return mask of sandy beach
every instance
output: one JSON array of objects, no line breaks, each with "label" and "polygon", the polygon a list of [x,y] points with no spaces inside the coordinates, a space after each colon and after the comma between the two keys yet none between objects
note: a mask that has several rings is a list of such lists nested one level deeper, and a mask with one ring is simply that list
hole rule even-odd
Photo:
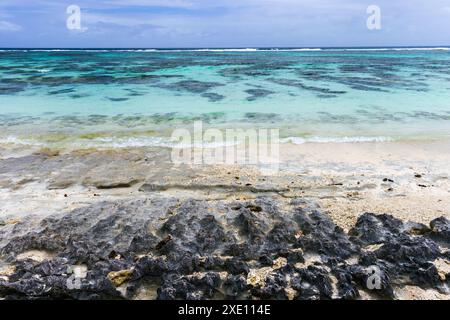
[{"label": "sandy beach", "polygon": [[[71,4],[50,0],[28,1],[4,0],[0,3],[0,305],[3,300],[146,300],[145,309],[183,318],[212,318],[220,316],[280,317],[280,311],[337,310],[344,302],[325,309],[299,300],[450,300],[450,32],[450,7],[443,0],[432,0],[423,5],[384,2],[370,4],[355,0],[271,1],[141,0],[137,1],[85,0]],[[129,314],[130,309],[114,305],[112,310]]]},{"label": "sandy beach", "polygon": [[31,50],[6,49],[0,52],[0,273],[0,299],[78,299],[243,300],[416,299],[450,299],[450,173],[449,48],[328,48],[313,50],[255,48],[251,50],[234,49],[202,50],[129,49]]},{"label": "sandy beach", "polygon": [[38,217],[50,215],[54,212],[69,210],[101,201],[145,197],[149,192],[176,196],[182,198],[192,197],[200,199],[253,199],[262,194],[269,194],[286,200],[298,197],[314,200],[329,214],[333,221],[345,229],[354,224],[359,215],[365,212],[388,213],[400,219],[425,223],[440,216],[450,216],[450,166],[450,141],[424,141],[369,143],[331,143],[281,144],[279,172],[267,175],[255,166],[219,165],[173,165],[170,160],[170,148],[144,148],[105,150],[53,150],[45,149],[25,150],[15,150],[16,157],[6,148],[1,151],[5,155],[0,163],[1,173],[0,178],[2,207],[0,213],[2,219],[20,219],[32,214]]},{"label": "sandy beach", "polygon": [[[325,261],[333,256],[342,260],[344,266],[356,268],[355,262],[362,261],[344,234],[355,235],[371,219],[380,219],[374,226],[404,224],[397,232],[414,232],[410,234],[427,234],[429,222],[440,217],[450,218],[449,141],[384,142],[384,143],[307,143],[307,145],[281,144],[279,171],[267,174],[261,168],[243,165],[175,165],[171,161],[169,148],[151,148],[115,149],[115,150],[29,150],[29,148],[2,148],[0,161],[0,238],[3,259],[0,262],[0,281],[10,281],[25,262],[34,268],[51,262],[65,267],[67,259],[96,279],[94,292],[99,292],[90,298],[110,297],[116,295],[131,299],[169,299],[174,298],[159,280],[149,280],[138,264],[131,267],[125,263],[129,254],[140,262],[142,259],[164,259],[150,260],[145,268],[163,268],[155,274],[153,271],[149,274],[164,276],[163,267],[153,264],[168,260],[169,256],[159,256],[159,248],[181,236],[180,241],[196,245],[207,240],[214,228],[226,228],[241,246],[251,245],[256,231],[257,237],[269,237],[259,244],[271,243],[277,220],[300,219],[294,212],[309,212],[309,219],[321,212],[313,233],[304,239],[302,226],[295,236],[299,241],[308,241],[287,255],[261,256],[259,259],[276,259],[264,266],[242,253],[218,253],[217,260],[244,264],[247,276],[243,280],[257,297],[292,299],[296,296],[312,297],[293,282],[286,284],[282,296],[263,293],[271,276],[284,270],[293,258],[299,271],[312,267],[326,268],[330,274],[331,284],[330,298],[377,299],[388,296],[400,299],[449,299],[443,287],[430,288],[413,285],[414,281],[397,280],[376,296],[362,287],[346,292],[336,277],[339,273]],[[70,258],[73,254],[66,255],[68,242],[79,241],[81,246],[100,255],[113,255],[113,261],[122,265],[99,272],[96,261],[79,263],[90,256],[80,248],[74,247],[85,258]],[[200,228],[198,232],[206,232],[204,237],[186,230],[177,232],[177,225],[170,226],[172,220],[191,216],[189,222],[180,222],[188,226],[205,213],[215,217],[220,226]],[[221,290],[208,298],[222,299],[234,294],[224,287],[227,282],[237,286],[240,280],[231,275],[242,267],[231,263],[220,275]],[[436,270],[445,281],[449,270],[447,260],[435,259]],[[132,243],[138,239],[145,245],[134,254],[130,252],[129,242],[119,238],[134,237]],[[195,274],[189,269],[184,271],[186,279],[206,279],[209,273],[197,273],[205,268],[203,265]],[[4,285],[0,293],[21,292],[29,295],[19,284]],[[183,251],[174,251],[174,262],[177,270],[183,266]],[[238,232],[230,221],[245,221],[243,231]],[[146,235],[136,238],[136,232],[146,220]],[[290,240],[282,240],[272,248],[282,248],[289,244]],[[381,244],[366,245],[366,250],[381,250]],[[239,258],[250,262],[238,262],[226,256],[238,254]],[[100,289],[102,281],[115,285],[109,289]],[[74,224],[64,232],[66,223]],[[69,237],[59,244],[57,239]],[[127,219],[117,225],[117,219]],[[83,291],[68,291],[64,295]],[[394,270],[402,270],[401,263]]]}]

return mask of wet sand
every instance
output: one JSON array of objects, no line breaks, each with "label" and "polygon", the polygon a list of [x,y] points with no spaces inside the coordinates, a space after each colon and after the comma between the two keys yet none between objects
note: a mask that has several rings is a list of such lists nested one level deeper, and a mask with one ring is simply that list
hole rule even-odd
[{"label": "wet sand", "polygon": [[38,217],[72,209],[101,201],[144,197],[150,193],[165,194],[181,198],[218,199],[251,199],[263,194],[279,197],[281,201],[301,197],[316,201],[330,215],[334,222],[345,229],[354,224],[359,215],[365,212],[388,213],[403,220],[426,222],[440,216],[450,217],[450,141],[435,141],[387,142],[379,143],[308,143],[300,145],[280,144],[280,171],[268,173],[255,166],[219,165],[174,165],[170,159],[170,149],[160,148],[145,148],[102,150],[89,149],[85,150],[16,150],[2,149],[3,157],[0,161],[0,219],[5,220],[21,219],[31,215]]}]

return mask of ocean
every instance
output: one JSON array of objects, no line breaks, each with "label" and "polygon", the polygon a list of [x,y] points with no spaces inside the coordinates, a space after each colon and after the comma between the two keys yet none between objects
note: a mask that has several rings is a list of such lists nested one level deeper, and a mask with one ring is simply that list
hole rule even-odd
[{"label": "ocean", "polygon": [[171,130],[181,127],[189,128],[194,121],[202,121],[205,127],[232,128],[278,128],[283,141],[288,143],[327,142],[378,142],[395,140],[440,139],[450,138],[450,48],[327,48],[279,49],[275,48],[205,49],[0,49],[0,144],[15,145],[123,147],[167,145]]}]

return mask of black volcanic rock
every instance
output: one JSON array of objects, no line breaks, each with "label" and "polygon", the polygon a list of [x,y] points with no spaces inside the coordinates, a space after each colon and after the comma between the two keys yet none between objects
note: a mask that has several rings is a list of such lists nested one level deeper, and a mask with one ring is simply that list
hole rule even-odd
[{"label": "black volcanic rock", "polygon": [[[0,258],[13,270],[8,273],[0,270],[0,297],[8,299],[134,299],[148,284],[154,291],[153,299],[356,299],[364,292],[374,297],[394,299],[396,288],[407,285],[448,293],[449,278],[437,261],[449,261],[449,253],[444,249],[449,247],[449,222],[445,217],[432,221],[429,228],[423,225],[400,221],[388,215],[363,214],[348,234],[315,205],[304,200],[295,200],[287,204],[273,198],[263,197],[250,201],[228,201],[182,200],[157,196],[130,201],[104,202],[45,218],[37,226],[25,221],[14,226],[0,226],[9,232],[0,233]],[[46,252],[43,259],[34,258],[29,252]],[[75,268],[84,268],[85,275],[74,273]]]},{"label": "black volcanic rock", "polygon": [[432,231],[432,235],[438,239],[444,241],[448,244],[450,241],[450,220],[444,217],[440,217],[430,222],[430,226]]}]

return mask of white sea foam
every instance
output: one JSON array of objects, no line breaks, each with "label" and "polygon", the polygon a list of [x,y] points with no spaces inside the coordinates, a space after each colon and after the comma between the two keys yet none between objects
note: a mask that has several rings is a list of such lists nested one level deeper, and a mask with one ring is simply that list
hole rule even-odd
[{"label": "white sea foam", "polygon": [[158,147],[175,148],[179,149],[192,147],[197,148],[216,148],[227,147],[240,144],[235,141],[211,142],[204,142],[182,143],[170,140],[170,138],[158,137],[129,137],[125,138],[111,137],[102,137],[100,138],[96,138],[89,141],[81,142],[75,144],[78,146],[106,147],[119,148],[148,147]]},{"label": "white sea foam", "polygon": [[182,49],[157,49],[153,48],[145,49],[1,49],[0,52],[16,51],[21,52],[146,52],[151,53],[166,52],[306,52],[329,51],[353,51],[357,52],[372,51],[444,51],[450,51],[450,47],[391,47],[393,48],[385,47],[378,48],[208,48],[188,49],[190,48]]},{"label": "white sea foam", "polygon": [[115,50],[110,50],[108,51],[126,52],[156,52],[159,50],[153,49],[117,49]]},{"label": "white sea foam", "polygon": [[324,49],[318,48],[298,48],[286,49],[280,48],[277,48],[273,49],[261,49],[258,51],[279,51],[284,52],[288,51],[297,52],[310,52],[321,51]]},{"label": "white sea foam", "polygon": [[291,51],[295,52],[322,51],[322,48],[221,48],[223,49],[217,48],[203,48],[201,49],[157,49],[151,52],[282,52]]},{"label": "white sea foam", "polygon": [[74,144],[81,146],[106,147],[120,148],[143,147],[170,147],[170,142],[163,138],[159,137],[131,137],[127,138],[109,137],[102,137]]},{"label": "white sea foam", "polygon": [[[187,148],[189,147],[200,148],[215,148],[228,147],[241,144],[240,141],[204,142],[182,143],[174,141],[167,137],[149,137],[145,136],[137,137],[117,137],[111,136],[109,137],[102,137],[91,139],[86,139],[67,141],[62,144],[68,147],[83,148],[97,147],[100,148],[122,148],[145,147]],[[385,136],[356,136],[334,137],[328,137],[314,136],[312,137],[291,137],[280,139],[281,143],[303,144],[308,143],[352,143],[375,142],[387,142],[395,140]],[[42,141],[21,138],[11,135],[0,138],[0,144],[7,144],[27,146],[44,146],[49,144]]]},{"label": "white sea foam", "polygon": [[225,48],[221,49],[217,48],[201,48],[197,49],[1,49],[0,52],[150,52],[148,53],[159,52],[167,53],[174,52],[248,52],[265,51],[269,51],[264,49],[250,48]]},{"label": "white sea foam", "polygon": [[[310,51],[320,51],[323,49],[317,48],[272,48],[268,49],[264,48],[240,48],[242,49],[237,48],[235,49],[199,49],[193,50],[191,51],[208,52],[263,52],[284,51],[291,51],[295,52]],[[190,51],[192,50],[188,50],[186,51]]]},{"label": "white sea foam", "polygon": [[36,146],[40,146],[44,145],[44,143],[33,140],[18,138],[20,137],[13,136],[9,135],[11,136],[1,137],[0,138],[0,144],[10,144],[17,145]]},{"label": "white sea foam", "polygon": [[[226,48],[222,49],[216,48],[200,48],[198,49],[151,49],[145,50],[143,51],[152,52],[161,52],[165,53],[176,52],[254,52],[261,51],[260,49],[252,48]],[[133,51],[137,51],[135,50],[130,50]]]},{"label": "white sea foam", "polygon": [[[174,148],[178,149],[194,147],[195,148],[218,148],[229,147],[241,144],[242,142],[238,141],[204,142],[181,143],[166,137],[128,137],[124,138],[110,136],[112,137],[103,137],[81,142],[75,142],[74,146],[78,147],[121,148],[146,147],[159,147]],[[352,143],[375,142],[384,142],[393,141],[393,139],[389,137],[377,136],[331,137],[320,137],[316,136],[307,138],[297,137],[292,137],[280,139],[280,143],[291,143],[295,144],[314,143]]]},{"label": "white sea foam", "polygon": [[323,137],[316,136],[312,137],[304,137],[306,138],[298,137],[290,137],[279,140],[282,143],[303,144],[308,143],[352,143],[375,142],[386,142],[393,141],[393,139],[389,137],[379,136],[360,136],[328,137]]},{"label": "white sea foam", "polygon": [[414,47],[416,48],[410,47],[403,47],[398,48],[354,48],[334,49],[329,49],[329,51],[450,51],[450,47]]},{"label": "white sea foam", "polygon": [[189,50],[187,51],[204,52],[254,52],[259,50],[255,48],[241,48],[231,49],[233,48],[227,49],[210,49],[204,48],[206,49],[197,49]]}]

